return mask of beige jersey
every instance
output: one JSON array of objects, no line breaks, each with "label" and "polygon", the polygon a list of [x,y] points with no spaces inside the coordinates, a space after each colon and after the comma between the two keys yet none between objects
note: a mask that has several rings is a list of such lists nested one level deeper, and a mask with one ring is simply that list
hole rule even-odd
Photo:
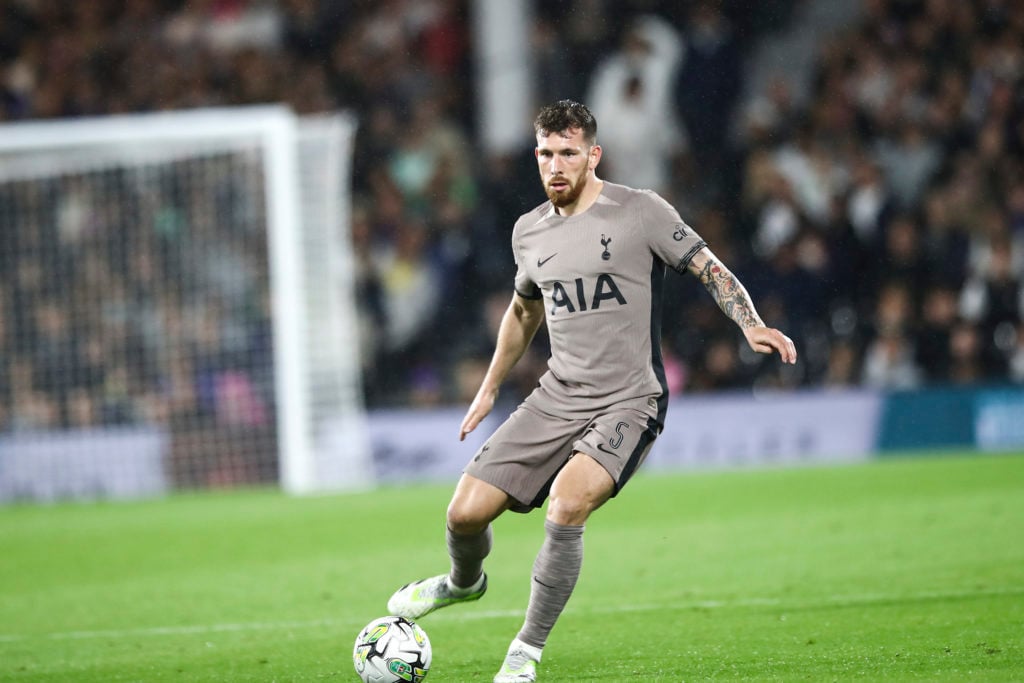
[{"label": "beige jersey", "polygon": [[574,419],[587,414],[594,415],[613,406],[633,407],[647,414],[662,425],[668,398],[660,347],[661,325],[661,294],[666,265],[682,273],[691,259],[706,243],[684,223],[675,209],[655,193],[606,182],[596,202],[583,213],[568,217],[557,214],[549,201],[519,218],[513,230],[512,243],[517,269],[515,288],[519,295],[530,300],[543,297],[551,350],[548,368],[528,402],[541,411]]}]

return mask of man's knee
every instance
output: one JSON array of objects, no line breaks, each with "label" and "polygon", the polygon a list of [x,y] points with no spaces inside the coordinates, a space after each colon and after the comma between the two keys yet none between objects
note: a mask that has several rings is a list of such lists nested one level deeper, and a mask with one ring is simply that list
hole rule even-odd
[{"label": "man's knee", "polygon": [[607,470],[592,458],[584,454],[575,454],[554,481],[550,495],[547,514],[547,519],[558,524],[567,525],[584,525],[590,514],[608,500],[614,490],[614,482]]},{"label": "man's knee", "polygon": [[465,535],[479,533],[484,529],[509,506],[509,497],[504,492],[489,484],[465,474],[459,483],[448,507],[446,516],[448,528],[456,533]]},{"label": "man's knee", "polygon": [[587,496],[572,494],[564,494],[562,495],[552,495],[549,500],[546,518],[550,521],[561,525],[574,526],[583,525],[596,507]]},{"label": "man's knee", "polygon": [[448,507],[446,519],[448,528],[455,533],[465,535],[475,534],[485,529],[492,519],[492,515],[479,507],[457,500],[453,500]]}]

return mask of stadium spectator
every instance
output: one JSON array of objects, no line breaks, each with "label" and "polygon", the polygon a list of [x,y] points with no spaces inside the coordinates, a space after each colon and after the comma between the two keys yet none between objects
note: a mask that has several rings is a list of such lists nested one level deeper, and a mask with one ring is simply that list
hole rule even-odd
[{"label": "stadium spectator", "polygon": [[1010,354],[1014,350],[1017,327],[1024,318],[1024,284],[1018,273],[1022,271],[1013,267],[1014,251],[1009,233],[999,232],[988,245],[984,267],[968,279],[961,293],[960,310],[962,317],[976,326],[986,349],[986,366],[990,376],[997,377],[1005,373]]},{"label": "stadium spectator", "polygon": [[725,160],[721,154],[742,83],[741,72],[741,53],[731,21],[722,10],[721,3],[711,0],[698,0],[692,3],[684,36],[685,51],[675,90],[676,106],[692,142],[693,152],[702,177],[716,178]]},{"label": "stadium spectator", "polygon": [[954,327],[958,321],[958,304],[956,288],[941,280],[927,286],[921,308],[921,322],[916,339],[916,361],[928,381],[935,383],[949,382],[951,376],[951,337]]},{"label": "stadium spectator", "polygon": [[421,220],[411,217],[403,217],[395,226],[395,239],[375,255],[381,280],[388,323],[383,340],[385,348],[392,352],[398,352],[406,349],[418,339],[437,310],[440,301],[441,287],[441,274],[427,252],[427,227]]},{"label": "stadium spectator", "polygon": [[864,360],[862,377],[865,385],[876,388],[909,389],[919,386],[922,380],[922,373],[915,360],[915,349],[913,343],[914,311],[911,289],[904,283],[896,281],[885,285],[879,293],[875,311],[873,338],[869,341]]},{"label": "stadium spectator", "polygon": [[981,335],[977,327],[965,320],[959,320],[953,327],[950,337],[950,351],[951,361],[949,377],[950,382],[961,385],[975,384],[985,380],[989,377],[985,360],[985,351]]},{"label": "stadium spectator", "polygon": [[[682,40],[677,31],[663,19],[651,16],[644,16],[636,19],[624,32],[620,49],[598,65],[591,80],[587,100],[596,117],[601,121],[601,144],[608,152],[609,165],[604,174],[611,181],[654,190],[663,195],[670,195],[673,165],[686,146],[686,138],[672,106],[672,90],[682,55]],[[635,135],[636,130],[649,131],[659,137],[642,146],[636,144]]]},{"label": "stadium spectator", "polygon": [[546,13],[542,13],[534,18],[534,29],[531,37],[536,77],[536,100],[541,101],[553,101],[568,95],[583,96],[575,92],[577,79],[573,77],[573,70],[567,66],[572,63],[572,55],[555,20]]},{"label": "stadium spectator", "polygon": [[855,345],[847,340],[836,342],[830,346],[826,372],[822,381],[823,387],[827,389],[842,389],[854,387],[859,384],[859,353]]},{"label": "stadium spectator", "polygon": [[1024,383],[1024,324],[1017,326],[1016,333],[1015,344],[1009,354],[1009,375],[1011,380],[1019,384]]}]

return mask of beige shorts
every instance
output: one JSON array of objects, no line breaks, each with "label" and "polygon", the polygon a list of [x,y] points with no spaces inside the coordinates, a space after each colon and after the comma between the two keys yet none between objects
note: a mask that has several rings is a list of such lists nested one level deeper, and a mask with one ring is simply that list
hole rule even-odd
[{"label": "beige shorts", "polygon": [[581,452],[593,458],[607,470],[615,484],[613,496],[619,492],[646,457],[659,431],[655,419],[635,409],[614,407],[591,418],[567,419],[542,413],[524,403],[520,405],[481,447],[464,470],[467,474],[487,482],[506,492],[516,501],[511,510],[518,512],[528,512],[543,505],[555,478],[574,453]]}]

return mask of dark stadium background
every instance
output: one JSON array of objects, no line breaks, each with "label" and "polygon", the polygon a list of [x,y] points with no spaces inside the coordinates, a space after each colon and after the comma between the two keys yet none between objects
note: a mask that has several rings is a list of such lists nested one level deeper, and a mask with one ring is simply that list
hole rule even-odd
[{"label": "dark stadium background", "polygon": [[[1024,8],[1001,0],[732,1],[562,0],[535,4],[529,36],[537,103],[564,97],[586,99],[605,85],[597,113],[607,147],[618,149],[625,129],[626,150],[607,154],[602,176],[629,184],[628,137],[640,120],[650,131],[675,118],[676,139],[644,138],[663,164],[660,189],[748,286],[766,322],[790,333],[802,354],[795,370],[747,353],[732,325],[692,280],[672,277],[666,300],[664,348],[671,389],[675,396],[727,390],[867,387],[885,390],[987,386],[1020,387],[1024,380]],[[221,0],[4,1],[0,12],[0,122],[283,102],[301,114],[348,109],[359,118],[353,177],[353,216],[365,399],[369,408],[466,404],[489,360],[497,318],[510,296],[513,271],[507,236],[516,217],[542,200],[526,134],[519,153],[487,154],[478,103],[479,53],[471,3],[463,1]],[[94,323],[51,290],[74,281],[74,267],[89,255],[67,255],[45,225],[35,232],[5,220],[0,238],[0,431],[127,424],[153,419],[134,388],[150,381],[146,351],[131,344],[100,353],[81,330]],[[524,396],[545,366],[544,340],[540,338],[509,383],[509,396]],[[139,266],[110,246],[117,285],[129,299],[140,292]],[[268,355],[266,310],[249,311],[249,358]],[[210,365],[232,363],[230,348],[205,349]],[[663,107],[629,109],[658,87]],[[201,417],[208,405],[176,406],[185,417]],[[68,273],[67,280],[40,278],[40,272]],[[614,59],[627,70],[607,73]],[[653,84],[650,73],[670,75]]]}]

